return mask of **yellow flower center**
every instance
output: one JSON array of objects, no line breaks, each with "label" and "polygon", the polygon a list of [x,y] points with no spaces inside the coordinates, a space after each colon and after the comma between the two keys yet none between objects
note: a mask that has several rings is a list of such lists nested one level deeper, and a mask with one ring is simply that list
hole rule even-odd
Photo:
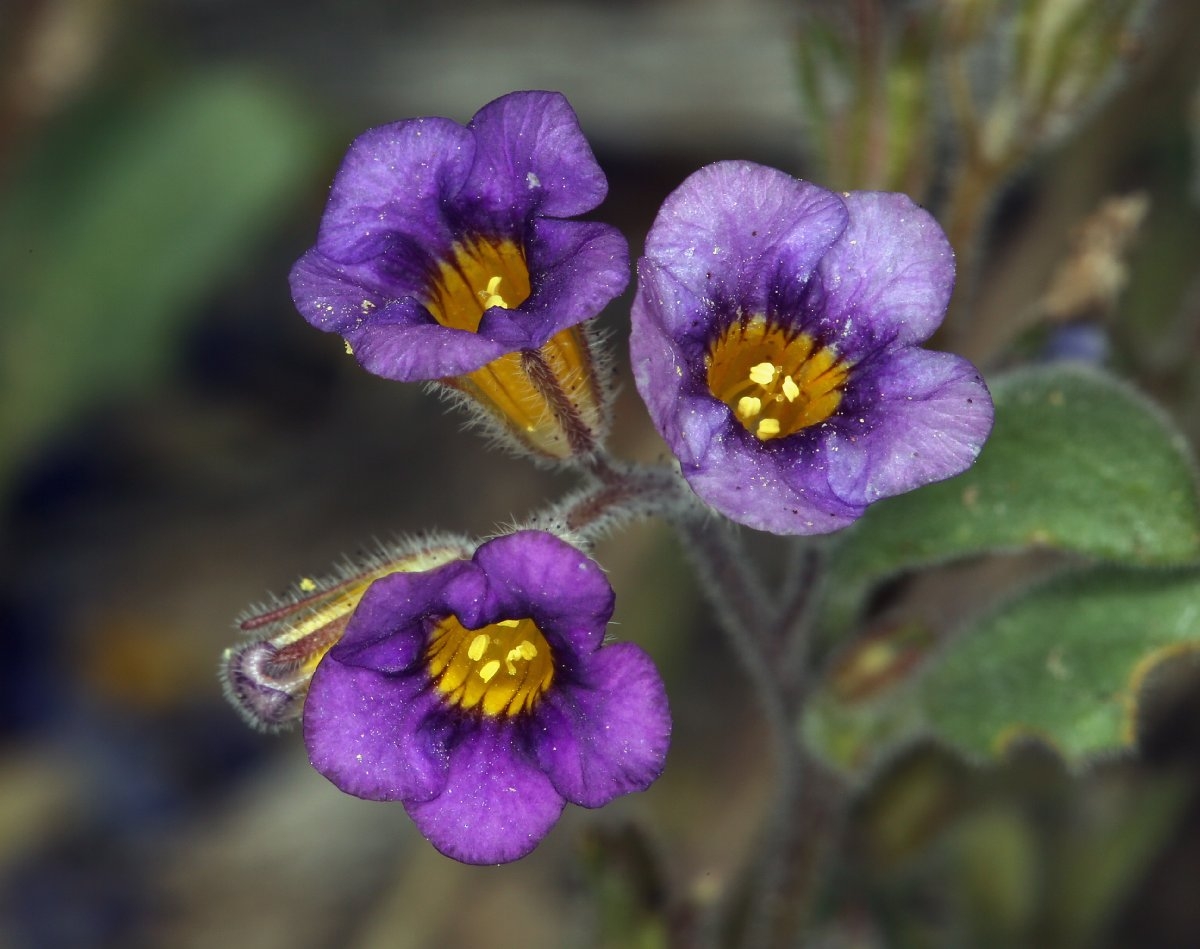
[{"label": "yellow flower center", "polygon": [[428,668],[437,688],[450,703],[466,709],[480,708],[484,714],[492,717],[504,714],[511,716],[530,709],[553,680],[553,659],[547,640],[531,619],[506,620],[475,630],[466,629],[455,616],[449,616],[436,626],[426,653]]},{"label": "yellow flower center", "polygon": [[837,409],[850,368],[831,347],[818,347],[812,336],[802,333],[792,335],[759,315],[746,321],[736,320],[712,346],[706,360],[708,387],[713,396],[728,405],[743,426],[761,440],[785,437],[828,419]]},{"label": "yellow flower center", "polygon": [[455,245],[452,259],[441,262],[425,305],[439,325],[476,333],[486,309],[496,306],[508,309],[518,307],[529,297],[531,290],[529,273],[523,249],[510,240],[494,241],[477,237]]}]

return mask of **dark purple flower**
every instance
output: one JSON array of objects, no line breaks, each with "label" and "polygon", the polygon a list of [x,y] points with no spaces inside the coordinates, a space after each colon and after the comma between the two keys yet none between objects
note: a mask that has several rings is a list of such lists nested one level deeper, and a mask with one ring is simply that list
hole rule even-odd
[{"label": "dark purple flower", "polygon": [[304,736],[312,764],[343,791],[370,800],[400,800],[421,831],[441,852],[469,864],[514,861],[532,850],[558,818],[566,801],[595,808],[622,794],[646,788],[662,772],[671,726],[664,686],[649,656],[629,643],[602,645],[615,597],[598,564],[547,532],[523,531],[482,544],[471,560],[454,562],[424,573],[396,573],[376,581],[363,597],[341,641],[329,651],[313,677],[304,709]]},{"label": "dark purple flower", "polygon": [[510,434],[539,454],[565,458],[577,450],[567,445],[569,431],[535,432],[539,425],[554,427],[558,405],[549,406],[522,364],[522,354],[540,360],[574,387],[585,425],[600,424],[604,411],[582,321],[594,316],[628,285],[628,247],[619,232],[606,224],[565,220],[596,208],[606,194],[607,183],[564,96],[549,92],[516,92],[485,105],[465,127],[446,118],[419,118],[374,128],[354,141],[334,181],[315,245],[295,264],[290,277],[295,304],[311,325],[342,335],[358,361],[372,373],[399,381],[443,380],[484,404]]},{"label": "dark purple flower", "polygon": [[631,347],[636,386],[694,491],[712,507],[742,524],[782,534],[816,534],[842,528],[860,516],[871,502],[958,474],[974,461],[992,425],[992,402],[979,372],[961,357],[918,348],[942,322],[954,281],[953,252],[935,219],[902,194],[871,192],[835,194],[773,169],[747,162],[720,162],[692,174],[665,202],[647,239],[633,311]]}]

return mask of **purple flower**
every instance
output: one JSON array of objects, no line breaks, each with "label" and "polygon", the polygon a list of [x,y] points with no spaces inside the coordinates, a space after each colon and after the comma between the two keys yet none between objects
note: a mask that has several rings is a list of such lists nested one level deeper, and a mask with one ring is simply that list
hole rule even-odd
[{"label": "purple flower", "polygon": [[[565,97],[552,92],[517,92],[486,104],[465,127],[447,118],[417,118],[371,129],[354,141],[334,181],[315,245],[294,266],[290,280],[297,309],[315,327],[342,335],[359,362],[372,373],[399,381],[442,380],[480,402],[499,419],[500,427],[536,453],[562,458],[580,450],[567,444],[571,427],[600,425],[603,413],[587,338],[578,324],[595,315],[628,285],[628,245],[616,229],[600,223],[565,220],[596,208],[608,187]],[[534,359],[533,375],[556,374],[574,387],[562,400],[553,392],[549,400],[529,378],[529,359]],[[565,410],[585,417],[555,425],[555,416]]]},{"label": "purple flower", "polygon": [[636,386],[693,490],[712,507],[744,525],[783,534],[817,534],[839,529],[860,517],[870,503],[960,473],[974,461],[992,425],[992,402],[979,372],[961,357],[919,348],[942,321],[954,282],[953,252],[936,221],[904,195],[878,192],[833,193],[770,168],[746,162],[720,162],[692,174],[665,202],[647,239],[633,311],[631,347]]},{"label": "purple flower", "polygon": [[304,737],[313,766],[345,792],[372,800],[400,800],[423,834],[443,853],[466,863],[498,863],[516,859],[531,851],[556,821],[566,801],[595,808],[624,793],[645,789],[662,772],[671,726],[664,686],[649,656],[629,643],[602,645],[615,597],[598,564],[547,532],[527,531],[503,536],[481,545],[471,560],[454,562],[424,573],[396,573],[376,581],[362,599],[344,635],[316,669],[304,709]]}]

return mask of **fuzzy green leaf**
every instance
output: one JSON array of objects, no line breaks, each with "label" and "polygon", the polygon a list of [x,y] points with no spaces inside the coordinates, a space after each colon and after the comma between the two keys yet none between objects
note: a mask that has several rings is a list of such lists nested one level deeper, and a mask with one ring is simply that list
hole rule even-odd
[{"label": "fuzzy green leaf", "polygon": [[962,476],[878,503],[836,542],[831,565],[833,581],[825,613],[825,631],[836,634],[852,620],[866,592],[881,580],[915,567],[996,550],[1048,548],[1129,564],[1170,565],[1200,560],[1200,507],[1192,462],[1186,443],[1160,411],[1133,389],[1103,374],[1076,367],[1054,366],[1016,372],[996,380],[992,386],[996,409],[996,425],[976,465]]},{"label": "fuzzy green leaf", "polygon": [[1070,760],[1127,747],[1135,737],[1138,702],[1145,677],[1160,662],[1200,649],[1200,570],[1138,570],[1108,565],[1059,576],[979,622],[949,645],[916,685],[916,697],[929,729],[971,754],[993,754],[1011,737],[1029,733],[1047,739]]}]

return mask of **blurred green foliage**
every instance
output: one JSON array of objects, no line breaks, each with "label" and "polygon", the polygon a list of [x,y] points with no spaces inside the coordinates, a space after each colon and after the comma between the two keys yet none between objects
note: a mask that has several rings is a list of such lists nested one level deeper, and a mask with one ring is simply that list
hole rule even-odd
[{"label": "blurred green foliage", "polygon": [[961,476],[875,505],[856,525],[836,538],[830,571],[838,581],[832,584],[823,622],[826,635],[846,629],[867,590],[901,571],[985,552],[1043,548],[1134,564],[1177,564],[1200,559],[1200,501],[1188,445],[1158,408],[1130,387],[1096,371],[1063,365],[1021,370],[998,378],[992,386],[996,409],[995,427],[976,465]]},{"label": "blurred green foliage", "polygon": [[294,101],[245,73],[210,71],[167,81],[153,90],[113,90],[64,115],[16,171],[0,206],[0,313],[0,378],[5,394],[0,406],[0,493],[34,441],[80,408],[149,382],[171,357],[179,328],[223,281],[245,266],[249,253],[271,232],[311,178],[319,153],[318,128]]}]

